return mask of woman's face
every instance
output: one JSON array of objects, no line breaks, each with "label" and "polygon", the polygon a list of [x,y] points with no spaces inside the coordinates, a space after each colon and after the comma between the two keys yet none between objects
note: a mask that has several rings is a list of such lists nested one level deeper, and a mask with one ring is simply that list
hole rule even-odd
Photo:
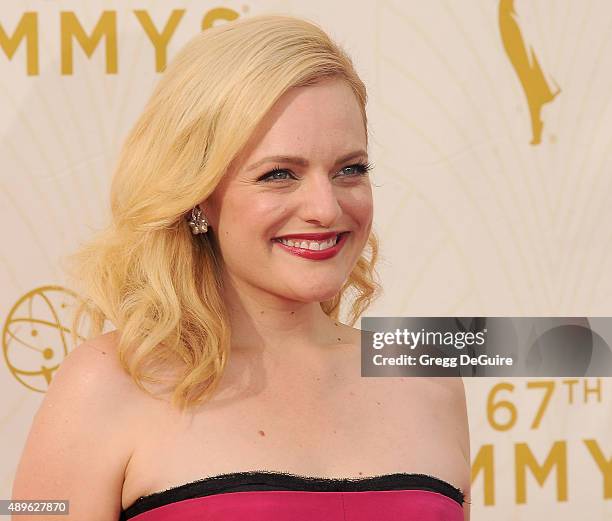
[{"label": "woman's face", "polygon": [[[282,298],[302,302],[322,301],[333,297],[340,290],[363,250],[371,229],[373,209],[370,178],[361,165],[367,165],[366,132],[358,102],[350,87],[342,80],[334,78],[325,80],[313,86],[295,88],[285,94],[269,112],[246,148],[233,164],[215,192],[200,206],[217,236],[227,275],[237,288],[262,290]],[[295,237],[304,234],[324,234],[317,241],[315,236]],[[330,248],[335,241],[341,231],[339,243]],[[279,238],[292,241],[285,244],[279,242]]]}]

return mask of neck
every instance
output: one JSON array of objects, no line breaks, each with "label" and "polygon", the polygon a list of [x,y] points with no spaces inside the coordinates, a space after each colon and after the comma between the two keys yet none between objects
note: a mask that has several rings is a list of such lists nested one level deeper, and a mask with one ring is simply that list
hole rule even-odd
[{"label": "neck", "polygon": [[226,279],[224,294],[230,319],[232,334],[232,349],[244,351],[264,348],[267,352],[284,353],[293,356],[300,353],[316,355],[317,351],[345,336],[341,332],[346,326],[326,315],[318,302],[302,302],[288,299],[257,288]]}]

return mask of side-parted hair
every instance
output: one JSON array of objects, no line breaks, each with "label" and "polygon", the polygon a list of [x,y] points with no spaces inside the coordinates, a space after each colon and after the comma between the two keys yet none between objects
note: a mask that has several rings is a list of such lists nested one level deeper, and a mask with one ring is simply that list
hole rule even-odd
[{"label": "side-parted hair", "polygon": [[[73,316],[72,337],[76,346],[78,329],[84,315],[91,321],[87,340],[101,334],[108,319],[120,333],[118,346],[120,363],[144,392],[154,395],[145,385],[167,383],[173,405],[183,409],[203,403],[216,389],[230,352],[229,319],[222,296],[222,259],[214,230],[193,236],[185,216],[213,192],[233,160],[248,142],[261,120],[289,88],[312,85],[325,78],[340,77],[351,87],[361,107],[367,140],[366,89],[354,69],[351,59],[323,30],[310,21],[283,15],[263,15],[241,19],[208,29],[191,39],[169,64],[142,113],[123,144],[111,181],[111,222],[67,258],[69,280],[78,294],[78,304]],[[352,326],[381,290],[374,267],[378,256],[378,239],[372,230],[365,249],[336,297],[320,303],[325,314],[337,320],[343,298],[353,292],[349,322]],[[174,373],[166,372],[172,367],[180,368]]]}]

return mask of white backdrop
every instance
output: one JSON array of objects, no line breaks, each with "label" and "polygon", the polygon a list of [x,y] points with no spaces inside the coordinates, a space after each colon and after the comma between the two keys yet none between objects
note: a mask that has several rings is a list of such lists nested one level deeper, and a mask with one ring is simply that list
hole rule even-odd
[{"label": "white backdrop", "polygon": [[[0,366],[0,498],[9,498],[15,470],[29,426],[56,367],[71,348],[66,314],[72,297],[59,266],[60,259],[109,218],[108,195],[111,169],[121,143],[169,58],[204,25],[223,23],[232,18],[274,12],[307,17],[320,24],[350,53],[370,92],[371,158],[375,165],[375,227],[381,239],[382,262],[379,267],[385,293],[366,314],[372,316],[607,316],[612,302],[612,278],[608,267],[612,252],[611,162],[612,138],[612,4],[605,0],[540,0],[530,1],[465,0],[325,2],[255,1],[26,1],[10,0],[0,6],[0,217],[2,232],[0,313],[4,359]],[[466,379],[473,459],[472,514],[473,520],[612,519],[612,412],[609,379],[512,379]],[[548,475],[537,470],[548,458],[552,466]],[[96,45],[91,38],[97,25],[101,37]]]}]

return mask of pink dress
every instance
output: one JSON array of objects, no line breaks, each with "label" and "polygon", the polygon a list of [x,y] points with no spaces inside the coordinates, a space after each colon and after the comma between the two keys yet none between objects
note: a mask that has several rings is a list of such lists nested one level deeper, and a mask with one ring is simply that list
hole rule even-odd
[{"label": "pink dress", "polygon": [[342,521],[463,521],[464,492],[444,480],[428,475],[400,473],[360,478],[326,478],[303,476],[282,472],[260,471],[244,471],[214,476],[142,497],[121,513],[120,521]]}]

